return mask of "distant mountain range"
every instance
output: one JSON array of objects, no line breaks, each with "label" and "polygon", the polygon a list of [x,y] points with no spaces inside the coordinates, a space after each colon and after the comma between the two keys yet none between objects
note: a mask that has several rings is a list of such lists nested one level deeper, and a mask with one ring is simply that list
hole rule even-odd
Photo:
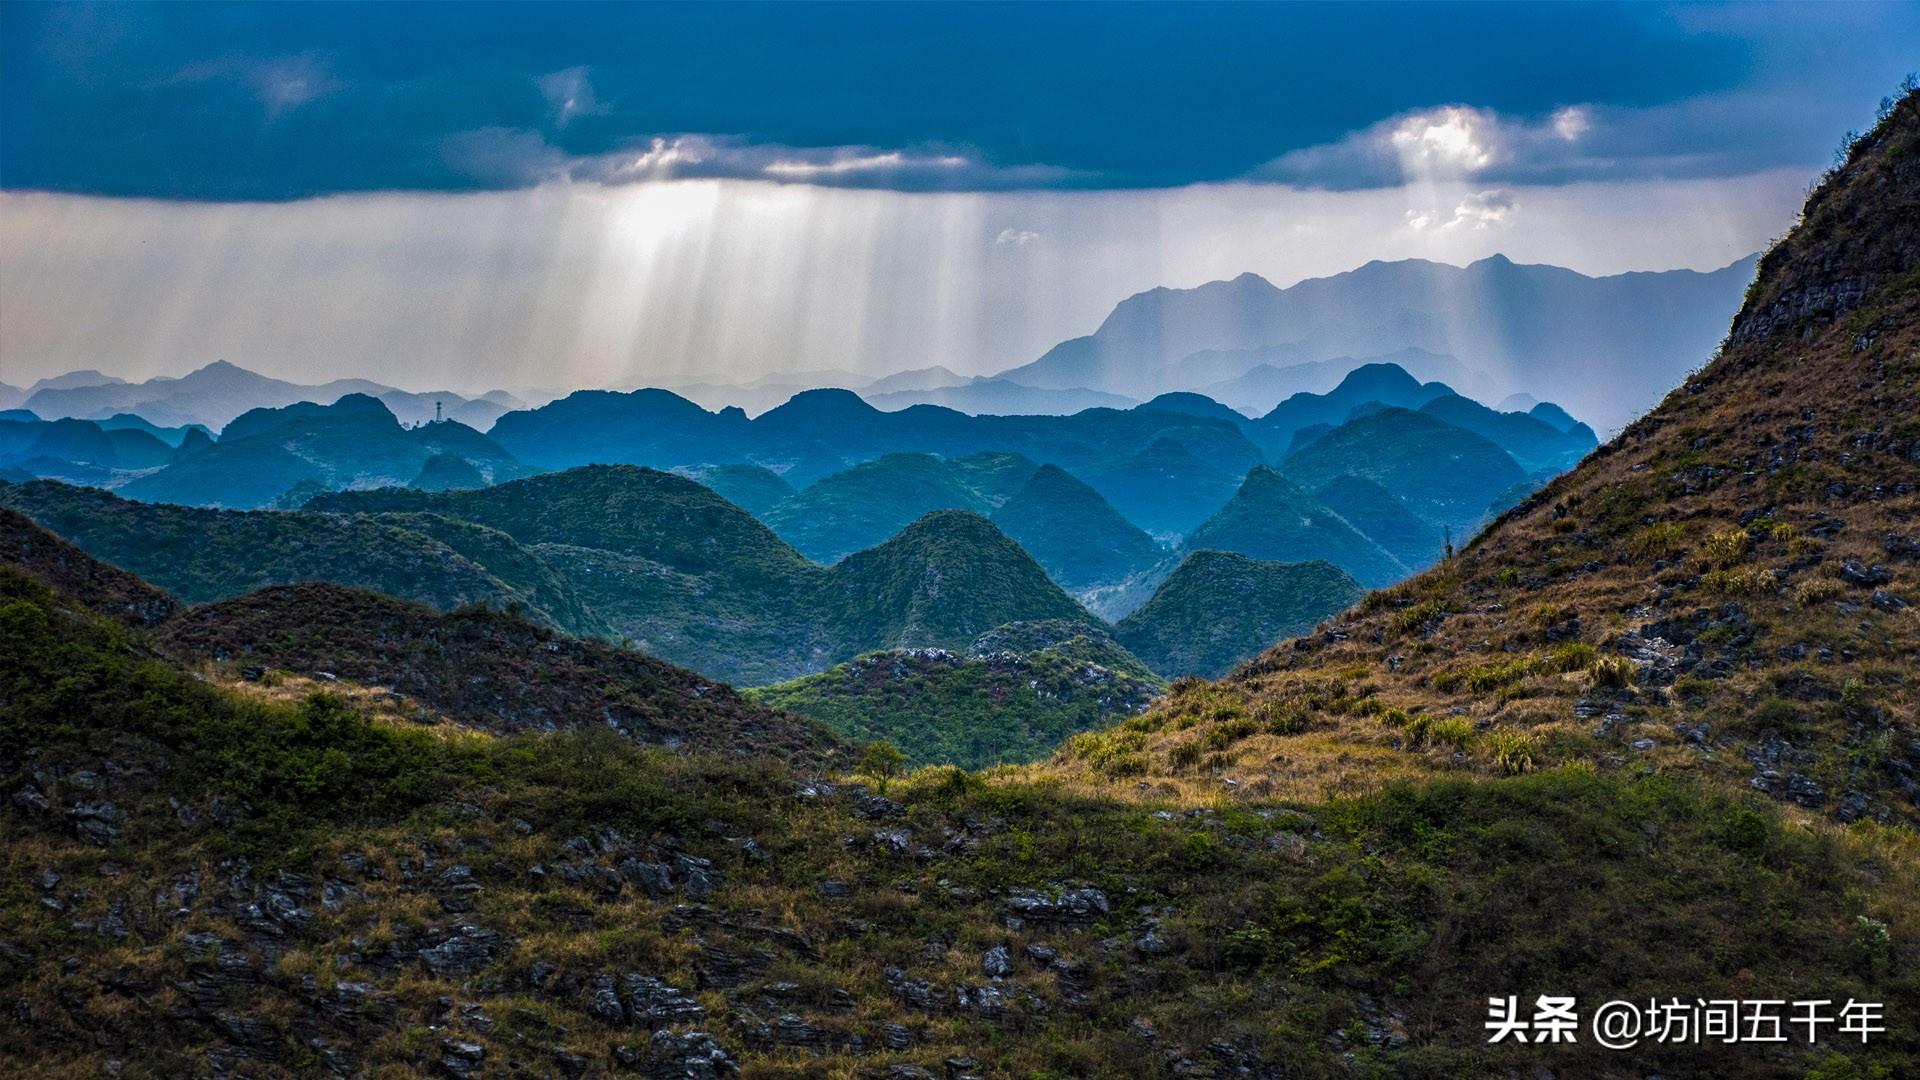
[{"label": "distant mountain range", "polygon": [[1558,267],[1518,264],[1496,255],[1463,268],[1420,260],[1372,262],[1348,272],[1279,288],[1253,273],[1188,289],[1157,288],[1128,298],[1090,335],[1062,342],[1035,361],[1002,372],[999,377],[1042,389],[1076,388],[1147,398],[1167,390],[1200,389],[1243,377],[1256,369],[1344,356],[1373,357],[1412,347],[1453,358],[1513,390],[1545,390],[1606,430],[1619,427],[1647,408],[1713,354],[1754,272],[1756,256],[1709,273],[1681,270],[1590,277]]},{"label": "distant mountain range", "polygon": [[[0,468],[15,482],[38,476],[111,489],[144,502],[240,508],[328,507],[329,492],[382,490],[382,513],[418,512],[408,492],[469,493],[544,470],[607,461],[676,470],[759,518],[804,562],[826,565],[882,544],[928,513],[957,509],[993,519],[1064,589],[1105,619],[1121,618],[1146,601],[1187,552],[1212,548],[1283,562],[1326,558],[1369,585],[1385,585],[1438,559],[1448,530],[1461,540],[1595,445],[1592,431],[1552,404],[1535,403],[1527,413],[1495,411],[1388,363],[1353,369],[1326,393],[1296,392],[1262,417],[1249,417],[1203,395],[1173,391],[1128,410],[1092,409],[1070,416],[974,416],[930,406],[885,413],[848,391],[810,390],[755,419],[734,408],[714,413],[666,391],[586,392],[504,417],[488,435],[453,421],[405,427],[381,401],[365,395],[247,411],[227,422],[216,441],[199,428],[162,429],[135,418],[43,421],[24,411],[0,417]],[[616,557],[602,544],[544,536],[546,573],[602,588],[591,618],[550,614],[556,625],[644,627],[657,635],[658,604],[677,611],[692,602]],[[769,673],[810,671],[842,643],[789,642]],[[704,631],[662,655],[699,668],[703,651],[733,648]],[[606,584],[622,581],[659,585],[638,592]]]},{"label": "distant mountain range", "polygon": [[0,406],[26,408],[42,418],[104,419],[117,413],[131,413],[162,427],[197,425],[217,430],[248,410],[283,407],[299,402],[327,405],[351,393],[378,398],[404,423],[419,423],[443,418],[457,420],[483,430],[503,414],[527,403],[498,389],[473,398],[448,391],[412,393],[363,379],[342,379],[316,385],[303,385],[264,376],[225,361],[215,361],[181,377],[158,377],[134,384],[91,371],[78,372],[39,382],[20,394],[19,402]]}]

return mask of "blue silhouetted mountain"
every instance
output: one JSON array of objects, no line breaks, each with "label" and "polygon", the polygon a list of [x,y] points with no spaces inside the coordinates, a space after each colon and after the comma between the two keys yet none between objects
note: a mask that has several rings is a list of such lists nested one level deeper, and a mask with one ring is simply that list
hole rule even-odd
[{"label": "blue silhouetted mountain", "polygon": [[16,418],[0,419],[0,462],[30,474],[70,478],[78,474],[94,478],[99,482],[110,482],[118,472],[148,469],[167,462],[174,449],[145,430],[123,427],[108,429],[93,421],[71,419],[43,420],[24,410],[15,413]]},{"label": "blue silhouetted mountain", "polygon": [[44,417],[99,419],[120,415],[135,416],[160,428],[200,425],[218,429],[246,411],[261,408],[276,408],[303,401],[329,404],[348,394],[359,393],[386,399],[397,416],[410,423],[434,419],[436,402],[444,407],[444,417],[484,427],[505,409],[520,406],[519,401],[497,390],[476,399],[446,391],[412,394],[364,379],[340,379],[317,385],[303,385],[262,375],[225,361],[217,361],[181,377],[158,377],[134,384],[92,372],[76,372],[34,385],[24,402]]},{"label": "blue silhouetted mountain", "polygon": [[1229,407],[1205,395],[1189,392],[1170,392],[1159,395],[1136,407],[1143,410],[1154,409],[1225,420],[1236,425],[1244,423],[1247,418]]},{"label": "blue silhouetted mountain", "polygon": [[464,460],[487,483],[510,478],[524,471],[510,455],[486,436],[454,421],[404,428],[380,400],[350,393],[331,405],[300,403],[282,408],[251,410],[231,422],[214,445],[177,459],[163,469],[130,481],[120,490],[129,497],[145,501],[244,508],[267,506],[304,480],[326,488],[403,486],[420,477],[430,458],[445,456]]},{"label": "blue silhouetted mountain", "polygon": [[738,408],[713,413],[666,390],[646,389],[627,393],[597,390],[582,390],[541,407],[502,415],[488,434],[517,459],[533,466],[558,470],[582,464],[639,464],[662,468],[707,461],[741,460],[737,447],[749,421]]},{"label": "blue silhouetted mountain", "polygon": [[208,432],[204,425],[192,424],[170,427],[162,427],[154,424],[142,417],[129,413],[119,413],[105,419],[95,421],[103,430],[110,431],[125,429],[138,429],[173,447],[179,447],[189,434],[196,433],[205,436]]},{"label": "blue silhouetted mountain", "polygon": [[1289,452],[1298,431],[1324,424],[1337,426],[1361,414],[1389,406],[1416,409],[1437,398],[1454,394],[1452,389],[1441,383],[1422,383],[1395,364],[1368,364],[1350,371],[1334,389],[1323,394],[1301,393],[1289,397],[1249,426],[1249,434],[1276,456]]},{"label": "blue silhouetted mountain", "polygon": [[[1485,437],[1508,452],[1526,469],[1560,471],[1571,467],[1599,444],[1587,425],[1575,423],[1564,429],[1530,413],[1496,411],[1470,399],[1455,394],[1433,399],[1420,407],[1420,411]],[[1543,403],[1535,411],[1548,407]]]},{"label": "blue silhouetted mountain", "polygon": [[1365,477],[1395,496],[1420,517],[1452,528],[1458,542],[1483,523],[1486,509],[1499,493],[1527,478],[1527,473],[1510,455],[1486,438],[1425,413],[1399,408],[1386,408],[1343,424],[1287,457],[1281,466],[1286,475],[1302,486],[1317,488],[1348,472]]},{"label": "blue silhouetted mountain", "polygon": [[793,495],[795,490],[784,478],[762,466],[747,464],[725,464],[687,467],[675,470],[707,487],[727,500],[757,516],[763,515],[774,506]]},{"label": "blue silhouetted mountain", "polygon": [[1285,562],[1323,560],[1341,568],[1369,587],[1381,587],[1407,576],[1410,568],[1291,480],[1263,465],[1250,471],[1231,500],[1185,539],[1188,551],[1209,550],[1237,552],[1256,559]]},{"label": "blue silhouetted mountain", "polygon": [[1584,426],[1560,406],[1551,402],[1535,402],[1526,410],[1527,414],[1548,424],[1562,432],[1572,431],[1576,426]]},{"label": "blue silhouetted mountain", "polygon": [[[1248,371],[1261,364],[1386,355],[1410,346],[1451,356],[1498,379],[1531,387],[1552,387],[1570,408],[1614,428],[1655,403],[1717,346],[1755,270],[1752,256],[1710,273],[1683,270],[1590,277],[1555,266],[1518,264],[1495,255],[1462,268],[1419,260],[1369,263],[1351,271],[1279,288],[1252,273],[1187,289],[1156,288],[1118,304],[1093,334],[1060,343],[1034,362],[1002,372],[1003,377],[1034,387],[1081,387],[1144,398],[1171,389],[1201,389],[1232,376],[1222,357],[1243,356]],[[1199,379],[1182,378],[1178,367],[1185,358],[1213,352]]]},{"label": "blue silhouetted mountain", "polygon": [[1054,465],[1041,465],[1023,488],[992,513],[992,522],[1031,554],[1057,583],[1071,590],[1121,582],[1158,562],[1166,553],[1143,531],[1123,517],[1091,487]]},{"label": "blue silhouetted mountain", "polygon": [[1180,442],[1163,437],[1131,457],[1087,476],[1087,482],[1125,517],[1151,534],[1175,536],[1185,535],[1225,505],[1239,487],[1235,475],[1195,456]]},{"label": "blue silhouetted mountain", "polygon": [[1017,415],[1068,415],[1092,408],[1127,408],[1135,405],[1135,398],[1079,388],[1034,388],[1006,379],[977,377],[961,385],[882,392],[867,388],[860,391],[860,397],[876,407],[885,410],[900,410],[916,405],[930,405],[970,414]]},{"label": "blue silhouetted mountain", "polygon": [[1444,549],[1444,536],[1441,527],[1414,514],[1404,503],[1378,484],[1351,473],[1344,473],[1314,490],[1313,496],[1358,531],[1385,549],[1412,570],[1421,570],[1440,559]]}]

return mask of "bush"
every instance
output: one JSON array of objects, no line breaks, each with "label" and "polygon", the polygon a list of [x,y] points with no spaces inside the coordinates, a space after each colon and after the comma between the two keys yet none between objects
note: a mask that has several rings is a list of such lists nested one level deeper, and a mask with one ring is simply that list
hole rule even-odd
[{"label": "bush", "polygon": [[1702,560],[1706,566],[1717,568],[1731,567],[1745,560],[1750,544],[1750,538],[1744,530],[1736,529],[1710,535],[1703,545]]},{"label": "bush", "polygon": [[1677,522],[1663,522],[1647,526],[1629,540],[1628,547],[1629,555],[1638,562],[1676,554],[1684,550],[1687,529],[1684,524]]},{"label": "bush", "polygon": [[887,781],[901,772],[907,761],[906,755],[885,739],[869,743],[856,769],[856,773],[875,779],[883,788]]},{"label": "bush", "polygon": [[1405,728],[1410,745],[1417,747],[1430,746],[1449,747],[1455,750],[1464,750],[1473,740],[1475,729],[1473,723],[1465,717],[1453,717],[1438,719],[1422,715],[1413,717]]},{"label": "bush", "polygon": [[1270,702],[1261,706],[1257,714],[1267,731],[1272,735],[1287,736],[1304,733],[1310,727],[1311,719],[1307,710],[1296,705],[1285,706]]},{"label": "bush", "polygon": [[1487,746],[1494,767],[1505,773],[1515,775],[1531,771],[1535,766],[1535,754],[1540,744],[1539,736],[1502,728],[1488,735]]},{"label": "bush", "polygon": [[1635,681],[1636,670],[1631,661],[1624,657],[1602,657],[1594,661],[1589,670],[1595,687],[1622,689],[1632,686]]},{"label": "bush", "polygon": [[1815,577],[1803,580],[1794,589],[1792,594],[1795,601],[1803,606],[1814,606],[1835,599],[1846,591],[1840,582],[1831,578]]},{"label": "bush", "polygon": [[1702,576],[1701,585],[1704,590],[1717,596],[1741,596],[1748,597],[1765,595],[1778,590],[1778,580],[1772,573],[1758,568],[1748,567],[1734,570],[1715,570]]}]

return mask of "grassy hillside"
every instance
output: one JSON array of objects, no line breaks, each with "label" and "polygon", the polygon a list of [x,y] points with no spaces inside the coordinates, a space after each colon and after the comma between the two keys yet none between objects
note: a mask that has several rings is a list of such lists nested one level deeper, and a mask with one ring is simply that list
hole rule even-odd
[{"label": "grassy hillside", "polygon": [[1235,553],[1204,550],[1191,553],[1143,605],[1115,624],[1115,637],[1154,670],[1168,677],[1187,675],[1216,677],[1283,638],[1309,630],[1321,620],[1354,604],[1365,591],[1348,573],[1324,561],[1294,563],[1259,560]]},{"label": "grassy hillside", "polygon": [[230,679],[250,669],[256,680],[273,678],[273,668],[305,676],[317,672],[390,691],[412,705],[472,728],[500,734],[610,727],[644,744],[726,756],[770,754],[816,767],[853,760],[848,746],[806,722],[746,703],[729,688],[643,654],[594,640],[563,637],[508,613],[470,607],[447,614],[373,593],[324,583],[277,587],[193,609],[163,625],[157,639],[173,655],[212,662],[217,675]]},{"label": "grassy hillside", "polygon": [[1103,632],[1080,622],[1056,620],[995,628],[961,651],[936,648],[890,650],[864,655],[820,673],[751,692],[753,699],[821,722],[837,732],[859,741],[884,740],[902,749],[911,765],[950,764],[972,769],[1000,763],[1031,761],[1049,754],[1072,734],[1116,722],[1139,712],[1165,688],[1162,681]]},{"label": "grassy hillside", "polygon": [[432,536],[387,522],[296,512],[232,511],[132,502],[95,489],[70,487],[51,480],[0,486],[0,504],[17,511],[94,556],[150,580],[190,603],[229,598],[270,585],[323,580],[407,597],[446,610],[474,603],[521,607],[536,617],[559,621],[531,598],[540,589],[534,581],[525,590]]},{"label": "grassy hillside", "polygon": [[1055,581],[1070,590],[1120,582],[1160,560],[1166,553],[1145,533],[1125,519],[1093,489],[1054,465],[1042,465],[1023,486],[992,514],[993,523],[1027,550]]},{"label": "grassy hillside", "polygon": [[1487,993],[1544,985],[1591,1000],[1664,995],[1674,983],[1711,998],[1759,985],[1780,996],[1912,1000],[1912,842],[1890,834],[1810,831],[1683,776],[1623,777],[1571,770],[1481,783],[1452,781],[1306,805],[1167,802],[1126,778],[1111,797],[935,769],[872,789],[802,781],[777,760],[733,761],[649,751],[602,730],[489,738],[361,714],[337,694],[274,702],[207,685],[153,657],[133,632],[60,604],[9,566],[0,570],[0,760],[9,763],[0,856],[0,966],[9,1006],[0,1016],[0,1070],[42,1075],[226,1073],[782,1075],[936,1075],[953,1058],[978,1075],[1161,1077],[1190,1067],[1317,1078],[1369,1073],[1488,1078],[1542,1067],[1604,1079],[1693,1072],[1764,1077],[1895,1075],[1917,1062],[1910,1034],[1829,1049],[1653,1046],[1623,1056],[1591,1046],[1487,1046],[1481,1026]]},{"label": "grassy hillside", "polygon": [[1290,480],[1264,465],[1249,472],[1233,499],[1188,536],[1184,546],[1189,550],[1233,551],[1260,560],[1284,562],[1325,561],[1337,566],[1370,587],[1389,584],[1407,575],[1406,565]]}]

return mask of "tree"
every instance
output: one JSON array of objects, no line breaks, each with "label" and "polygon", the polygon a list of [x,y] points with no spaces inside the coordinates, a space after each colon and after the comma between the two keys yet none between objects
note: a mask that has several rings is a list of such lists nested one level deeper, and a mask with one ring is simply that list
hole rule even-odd
[{"label": "tree", "polygon": [[907,760],[906,755],[892,744],[884,740],[878,740],[868,744],[861,760],[856,768],[856,773],[876,780],[883,792],[888,780],[902,771]]}]

